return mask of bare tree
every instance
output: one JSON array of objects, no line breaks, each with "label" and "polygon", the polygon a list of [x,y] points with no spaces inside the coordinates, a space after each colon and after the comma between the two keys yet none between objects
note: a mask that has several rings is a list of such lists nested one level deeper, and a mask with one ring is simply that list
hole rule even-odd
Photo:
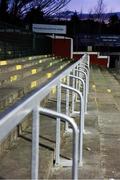
[{"label": "bare tree", "polygon": [[19,16],[24,17],[30,10],[34,8],[38,8],[43,12],[44,12],[45,15],[51,15],[57,12],[70,2],[70,0],[11,0],[10,4],[11,2],[12,6],[11,4],[11,11],[17,16]]},{"label": "bare tree", "polygon": [[88,13],[88,16],[89,20],[93,20],[94,19],[93,10],[91,8]]},{"label": "bare tree", "polygon": [[106,6],[104,2],[104,0],[98,0],[97,3],[96,8],[95,6],[94,12],[96,16],[96,19],[100,22],[102,22],[104,19],[105,12],[106,10]]},{"label": "bare tree", "polygon": [[83,17],[83,11],[81,7],[79,15],[79,19],[82,19]]}]

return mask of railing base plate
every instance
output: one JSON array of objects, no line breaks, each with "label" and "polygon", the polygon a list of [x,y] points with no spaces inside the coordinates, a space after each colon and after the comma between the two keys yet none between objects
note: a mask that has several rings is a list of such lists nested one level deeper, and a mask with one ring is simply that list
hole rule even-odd
[{"label": "railing base plate", "polygon": [[72,160],[64,159],[66,158],[61,158],[60,161],[60,166],[65,167],[71,167],[72,165]]},{"label": "railing base plate", "polygon": [[66,134],[69,133],[67,134],[73,133],[73,132],[72,128],[68,128],[65,130],[65,134]]},{"label": "railing base plate", "polygon": [[75,111],[71,113],[70,116],[75,117],[81,114],[80,113],[79,111]]}]

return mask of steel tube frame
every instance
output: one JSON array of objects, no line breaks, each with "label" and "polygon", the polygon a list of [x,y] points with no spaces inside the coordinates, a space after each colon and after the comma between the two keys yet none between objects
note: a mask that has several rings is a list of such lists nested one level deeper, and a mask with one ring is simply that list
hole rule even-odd
[{"label": "steel tube frame", "polygon": [[32,127],[32,160],[31,173],[32,171],[31,175],[32,179],[39,179],[38,175],[39,167],[39,132],[40,134],[39,129],[40,126],[39,121],[40,121],[39,117],[40,119],[39,114],[39,108],[38,106],[34,108],[33,111]]},{"label": "steel tube frame", "polygon": [[[72,111],[73,113],[75,106],[75,102],[74,104],[75,100],[74,102],[75,98],[75,93],[73,91],[72,96]],[[75,79],[73,79],[72,86],[74,89],[75,87]],[[75,68],[73,71],[73,75],[75,75]]]},{"label": "steel tube frame", "polygon": [[73,180],[77,180],[78,178],[78,132],[79,134],[78,128],[74,120],[71,118],[61,113],[59,113],[55,111],[40,107],[39,110],[39,112],[45,115],[46,115],[59,118],[64,121],[66,121],[72,126],[73,132],[73,146],[72,159],[73,163],[72,164],[72,178]]},{"label": "steel tube frame", "polygon": [[87,67],[89,70],[89,65],[83,62],[81,62],[79,68],[80,66],[84,66],[85,67],[86,65],[86,69]]},{"label": "steel tube frame", "polygon": [[81,59],[81,63],[86,64],[89,68],[90,62],[90,55],[88,54],[84,54],[84,55]]},{"label": "steel tube frame", "polygon": [[[88,71],[88,82],[89,82],[89,79],[90,79],[90,55],[87,54],[86,56],[87,56],[87,62],[86,63],[81,61],[81,63],[78,65],[78,68],[84,67],[86,69],[86,71]],[[89,92],[89,83],[88,83],[88,92]],[[85,58],[84,59],[85,60]],[[85,67],[85,66],[87,66]],[[87,63],[87,64],[86,64]]]},{"label": "steel tube frame", "polygon": [[[83,151],[83,138],[84,124],[84,102],[83,98],[82,93],[77,90],[74,88],[64,84],[61,84],[61,88],[62,87],[66,89],[70,90],[77,94],[78,94],[78,95],[80,99],[80,114],[79,129],[79,145],[78,149],[80,150],[78,150],[79,156],[79,164],[82,165]],[[68,131],[69,133],[69,128]]]},{"label": "steel tube frame", "polygon": [[[66,115],[69,116],[69,104],[70,98],[69,89],[67,89],[66,96]],[[66,121],[65,126],[65,131],[67,131],[68,127],[68,123]],[[67,78],[67,85],[70,86],[69,83],[70,85],[69,77],[68,75]]]},{"label": "steel tube frame", "polygon": [[87,94],[89,91],[89,69],[86,68],[82,66],[77,68],[79,69],[77,70],[83,70],[83,68],[86,72],[87,76],[87,85],[88,83],[87,88]]},{"label": "steel tube frame", "polygon": [[[87,104],[87,100],[88,92],[87,91],[88,87],[88,83],[86,71],[85,73],[84,71],[75,69],[75,71],[77,71],[84,74],[85,76],[86,84],[85,82],[86,88],[86,104]],[[86,107],[86,111],[84,112],[87,112],[87,106]]]},{"label": "steel tube frame", "polygon": [[[56,141],[55,156],[55,164],[57,167],[60,163],[60,144],[61,140],[60,142],[60,136],[61,132],[60,131],[61,124],[61,120],[58,116],[56,120],[57,121],[56,124]],[[60,86],[61,82],[59,81],[57,85],[57,113],[61,113],[61,84]]]},{"label": "steel tube frame", "polygon": [[[82,78],[71,75],[68,76],[75,79],[76,79],[82,82],[83,89],[83,93],[84,103],[84,111],[85,113],[87,108],[85,107],[87,106],[86,101],[86,86],[84,80]],[[73,113],[74,113],[74,112],[73,111]]]}]

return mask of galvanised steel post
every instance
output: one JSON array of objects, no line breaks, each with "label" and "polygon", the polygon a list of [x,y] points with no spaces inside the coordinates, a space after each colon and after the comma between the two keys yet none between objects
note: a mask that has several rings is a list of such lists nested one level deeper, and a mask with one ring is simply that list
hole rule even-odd
[{"label": "galvanised steel post", "polygon": [[44,113],[43,114],[59,118],[60,119],[65,122],[66,120],[69,124],[70,123],[71,126],[73,130],[73,144],[72,159],[72,179],[74,180],[78,180],[78,137],[79,131],[77,126],[74,120],[74,119],[71,118],[61,113],[59,113],[55,111],[40,107],[39,109],[40,113]]},{"label": "galvanised steel post", "polygon": [[[90,83],[90,55],[87,55],[88,60],[88,64],[89,74],[89,79],[88,79]],[[88,84],[88,93],[89,91],[89,82]]]},{"label": "galvanised steel post", "polygon": [[[60,133],[61,123],[61,119],[58,117],[57,116],[56,123],[56,141],[55,156],[55,164],[57,167],[60,163],[60,146],[61,140],[60,142],[60,137],[61,131]],[[57,85],[57,112],[60,113],[61,113],[61,87],[60,83],[61,85],[60,79]]]},{"label": "galvanised steel post", "polygon": [[[75,71],[75,76],[79,77],[78,76],[78,71]],[[78,84],[76,79],[76,89],[78,89],[77,86],[78,88]],[[78,66],[76,66],[76,69],[78,69]]]},{"label": "galvanised steel post", "polygon": [[87,54],[87,62],[89,69],[90,67],[90,56],[91,55]]},{"label": "galvanised steel post", "polygon": [[[80,81],[77,81],[76,79],[76,84],[75,89],[81,89],[79,88],[80,86]],[[75,76],[79,77],[77,76],[79,75],[78,72],[79,71],[75,71],[75,72]],[[77,64],[76,69],[78,70],[79,66]],[[76,102],[77,100],[77,95],[76,97]]]},{"label": "galvanised steel post", "polygon": [[[83,70],[81,71],[85,70],[86,72],[86,76],[85,74],[86,78],[86,105],[87,103],[88,99],[89,87],[89,69],[88,69],[85,67],[81,66],[80,68],[79,66],[79,70]],[[86,111],[87,113],[87,108]],[[88,106],[86,106],[86,107],[87,107]]]},{"label": "galvanised steel post", "polygon": [[83,140],[84,126],[85,117],[84,116],[84,101],[83,97],[81,93],[79,93],[79,95],[81,100],[80,103],[81,101],[80,112],[80,118],[81,120],[79,134],[79,140],[80,138],[79,143],[79,147],[78,145],[79,148],[79,152],[78,150],[79,154],[79,164],[81,167],[83,163],[82,159],[83,161]]},{"label": "galvanised steel post", "polygon": [[[84,112],[85,114],[86,106],[86,88],[84,80],[82,78],[71,75],[69,75],[69,77],[79,80],[79,82],[82,82],[83,89],[83,93],[82,91],[83,94],[84,102]],[[81,89],[76,89],[79,90]]]},{"label": "galvanised steel post", "polygon": [[78,94],[78,95],[80,99],[80,115],[79,130],[79,139],[78,154],[79,154],[78,157],[79,164],[82,165],[83,151],[83,132],[84,128],[83,130],[84,126],[84,100],[81,92],[80,92],[74,88],[63,84],[61,84],[61,88],[62,87],[66,89],[68,89],[72,91],[77,94]]},{"label": "galvanised steel post", "polygon": [[83,68],[86,72],[87,76],[87,95],[89,91],[89,69],[85,68],[87,67],[82,66],[81,67],[80,66],[78,70],[83,70]]},{"label": "galvanised steel post", "polygon": [[[69,116],[69,103],[70,99],[69,94],[69,90],[67,88],[66,95],[66,115]],[[69,126],[68,128],[68,122],[66,122],[65,125],[65,131],[68,131]],[[69,76],[67,76],[67,83],[68,87],[70,83],[69,80]]]},{"label": "galvanised steel post", "polygon": [[[79,81],[78,85],[78,89],[82,88],[81,87],[81,82]],[[80,64],[79,63],[76,69],[78,70],[80,69],[78,69]],[[78,78],[79,76],[79,71],[78,73]]]},{"label": "galvanised steel post", "polygon": [[39,132],[40,134],[39,130],[40,126],[39,122],[40,120],[39,111],[39,107],[37,106],[33,109],[33,113],[32,128],[32,160],[31,175],[32,179],[39,179],[38,175],[39,173]]},{"label": "galvanised steel post", "polygon": [[[89,86],[90,72],[90,55],[87,54],[86,56],[86,60],[85,58],[86,62],[82,62],[82,60],[79,66],[79,67],[83,66],[82,67],[84,66],[88,71],[88,93],[89,91]],[[86,63],[87,63],[87,64],[86,65]]]},{"label": "galvanised steel post", "polygon": [[[74,112],[75,106],[75,93],[73,91],[72,96],[72,114]],[[72,87],[75,88],[75,79],[73,79],[72,83]],[[75,76],[75,68],[73,71],[73,75]]]},{"label": "galvanised steel post", "polygon": [[[88,88],[87,82],[88,84],[87,80],[87,76],[86,72],[85,72],[82,70],[77,70],[75,71],[79,71],[77,72],[84,74],[86,82],[85,84],[86,86],[86,104],[85,108],[86,106],[85,113],[87,112],[87,94],[88,96],[87,91],[87,86]],[[80,73],[79,75],[80,78]]]}]

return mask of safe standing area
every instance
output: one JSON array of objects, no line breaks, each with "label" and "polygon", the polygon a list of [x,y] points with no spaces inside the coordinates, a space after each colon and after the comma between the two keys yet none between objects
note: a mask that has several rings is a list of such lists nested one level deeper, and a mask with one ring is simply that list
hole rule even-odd
[{"label": "safe standing area", "polygon": [[[91,67],[90,78],[90,90],[88,98],[88,111],[85,117],[85,132],[84,136],[83,159],[83,166],[79,168],[79,179],[107,179],[111,178],[118,179],[120,178],[120,125],[120,85],[118,81],[105,69],[101,69],[97,67]],[[31,135],[29,128],[24,134],[24,136],[20,137],[14,146],[1,158],[0,163],[0,178],[14,178],[18,179],[26,178],[30,178],[30,169],[31,143],[30,139]],[[71,179],[71,168],[52,168],[53,153],[55,142],[55,121],[50,121],[52,123],[48,123],[49,119],[44,117],[41,121],[40,140],[40,178],[61,179]],[[63,140],[61,147],[61,155],[70,159],[71,157],[71,138],[66,135]],[[54,107],[54,101],[50,101],[47,106],[51,106],[52,102]],[[53,172],[51,174],[51,167]]]},{"label": "safe standing area", "polygon": [[[120,179],[120,122],[120,83],[105,69],[100,69],[97,67],[91,67],[90,78],[90,89],[88,101],[88,112],[85,117],[85,128],[83,154],[83,166],[79,168],[79,179]],[[70,168],[62,168],[55,171],[51,177],[51,179],[70,179]],[[71,156],[70,143],[72,139],[66,136],[62,148],[62,153],[66,157],[70,158]]]}]

